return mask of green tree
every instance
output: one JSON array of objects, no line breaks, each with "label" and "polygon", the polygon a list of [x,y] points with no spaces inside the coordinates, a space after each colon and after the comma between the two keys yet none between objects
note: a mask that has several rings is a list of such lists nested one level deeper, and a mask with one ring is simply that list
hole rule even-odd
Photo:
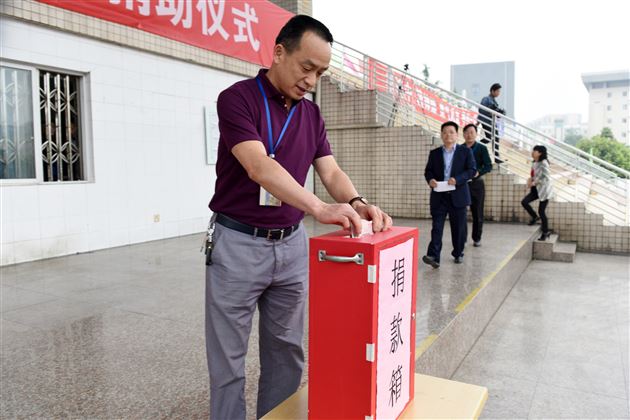
[{"label": "green tree", "polygon": [[600,136],[606,138],[610,139],[614,139],[614,137],[612,131],[609,127],[603,127]]},{"label": "green tree", "polygon": [[630,170],[630,147],[627,146],[615,140],[610,129],[604,128],[601,134],[590,139],[583,139],[578,142],[576,147],[601,159],[626,170]]},{"label": "green tree", "polygon": [[564,142],[573,146],[577,146],[576,145],[579,141],[583,139],[583,137],[579,132],[578,130],[573,128],[572,128],[567,129],[567,130],[563,140]]},{"label": "green tree", "polygon": [[423,67],[422,73],[425,82],[432,83],[436,85],[437,87],[441,83],[440,80],[437,80],[433,82],[430,81],[430,68],[427,64],[423,64],[424,68]]}]

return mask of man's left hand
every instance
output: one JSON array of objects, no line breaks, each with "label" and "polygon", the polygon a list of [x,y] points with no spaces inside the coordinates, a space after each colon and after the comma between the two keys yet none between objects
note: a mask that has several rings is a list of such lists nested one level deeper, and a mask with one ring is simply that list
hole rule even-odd
[{"label": "man's left hand", "polygon": [[388,230],[392,225],[392,218],[384,212],[378,207],[373,205],[367,204],[361,204],[355,206],[355,211],[359,214],[361,218],[372,221],[372,226],[373,232],[378,232]]},{"label": "man's left hand", "polygon": [[456,185],[456,183],[457,183],[455,178],[451,177],[450,179],[449,177],[448,184],[451,185]]}]

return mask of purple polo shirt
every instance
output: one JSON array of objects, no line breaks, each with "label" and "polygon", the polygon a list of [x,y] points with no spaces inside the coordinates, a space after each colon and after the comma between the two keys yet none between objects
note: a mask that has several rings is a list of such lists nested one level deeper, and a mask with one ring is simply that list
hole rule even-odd
[{"label": "purple polo shirt", "polygon": [[[266,113],[262,95],[255,79],[248,79],[234,84],[219,95],[217,105],[220,135],[216,168],[217,176],[214,195],[211,200],[209,206],[212,211],[224,214],[240,222],[257,227],[275,228],[286,227],[296,224],[304,218],[304,212],[285,203],[278,207],[259,205],[260,186],[249,178],[246,171],[231,152],[233,147],[243,141],[254,140],[261,141],[269,154]],[[275,160],[290,173],[299,184],[304,185],[309,168],[315,159],[332,154],[327,138],[324,122],[317,105],[306,99],[302,99],[294,105],[296,109],[279,146],[275,149]],[[268,99],[273,130],[273,140],[275,144],[288,115],[284,97],[270,82],[266,75],[267,70],[261,69],[258,74]]]}]

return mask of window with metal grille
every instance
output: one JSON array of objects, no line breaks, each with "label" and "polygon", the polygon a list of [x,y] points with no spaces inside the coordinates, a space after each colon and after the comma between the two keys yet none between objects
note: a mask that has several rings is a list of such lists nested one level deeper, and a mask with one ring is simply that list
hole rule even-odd
[{"label": "window with metal grille", "polygon": [[0,66],[0,180],[15,181],[19,182],[31,180],[49,182],[82,181],[87,179],[86,173],[81,122],[85,117],[82,113],[81,94],[82,76],[41,69],[15,63]]},{"label": "window with metal grille", "polygon": [[43,165],[43,180],[47,182],[62,181],[74,181],[85,180],[84,176],[80,122],[80,91],[80,77],[72,75],[39,70],[39,88],[41,128],[41,153]]}]

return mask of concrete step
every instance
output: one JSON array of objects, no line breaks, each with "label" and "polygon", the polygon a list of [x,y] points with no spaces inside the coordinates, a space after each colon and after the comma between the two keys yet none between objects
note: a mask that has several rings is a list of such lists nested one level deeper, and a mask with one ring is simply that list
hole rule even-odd
[{"label": "concrete step", "polygon": [[533,243],[533,259],[550,261],[567,262],[573,262],[576,251],[576,243],[562,242],[558,241],[558,234],[553,234],[545,241],[535,240]]},{"label": "concrete step", "polygon": [[[541,241],[536,239],[533,243],[533,259],[546,260],[551,260],[553,253],[553,249],[556,242],[558,238],[558,234],[553,234],[545,241]],[[535,235],[540,238],[540,231]]]},{"label": "concrete step", "polygon": [[[470,292],[459,294],[459,290],[463,289],[461,281],[452,282],[446,278],[456,278],[461,275],[460,267],[443,253],[441,268],[435,270],[423,264],[419,269],[418,290],[425,290],[424,304],[420,304],[416,317],[417,325],[417,336],[415,372],[445,378],[450,378],[474,344],[532,259],[533,241],[540,236],[540,232],[530,227],[520,226],[509,234],[506,230],[504,239],[500,236],[491,239],[491,230],[484,231],[484,247],[476,248],[469,244],[464,261],[464,266],[469,269],[467,282],[479,275],[479,280],[473,280],[474,288],[466,288]],[[486,275],[476,270],[478,258],[484,259],[483,269]],[[496,254],[491,257],[486,258],[488,253]],[[505,256],[497,259],[497,253]],[[449,295],[448,301],[442,297]]]},{"label": "concrete step", "polygon": [[576,252],[576,243],[566,242],[556,242],[553,253],[553,261],[569,262],[573,262]]}]

